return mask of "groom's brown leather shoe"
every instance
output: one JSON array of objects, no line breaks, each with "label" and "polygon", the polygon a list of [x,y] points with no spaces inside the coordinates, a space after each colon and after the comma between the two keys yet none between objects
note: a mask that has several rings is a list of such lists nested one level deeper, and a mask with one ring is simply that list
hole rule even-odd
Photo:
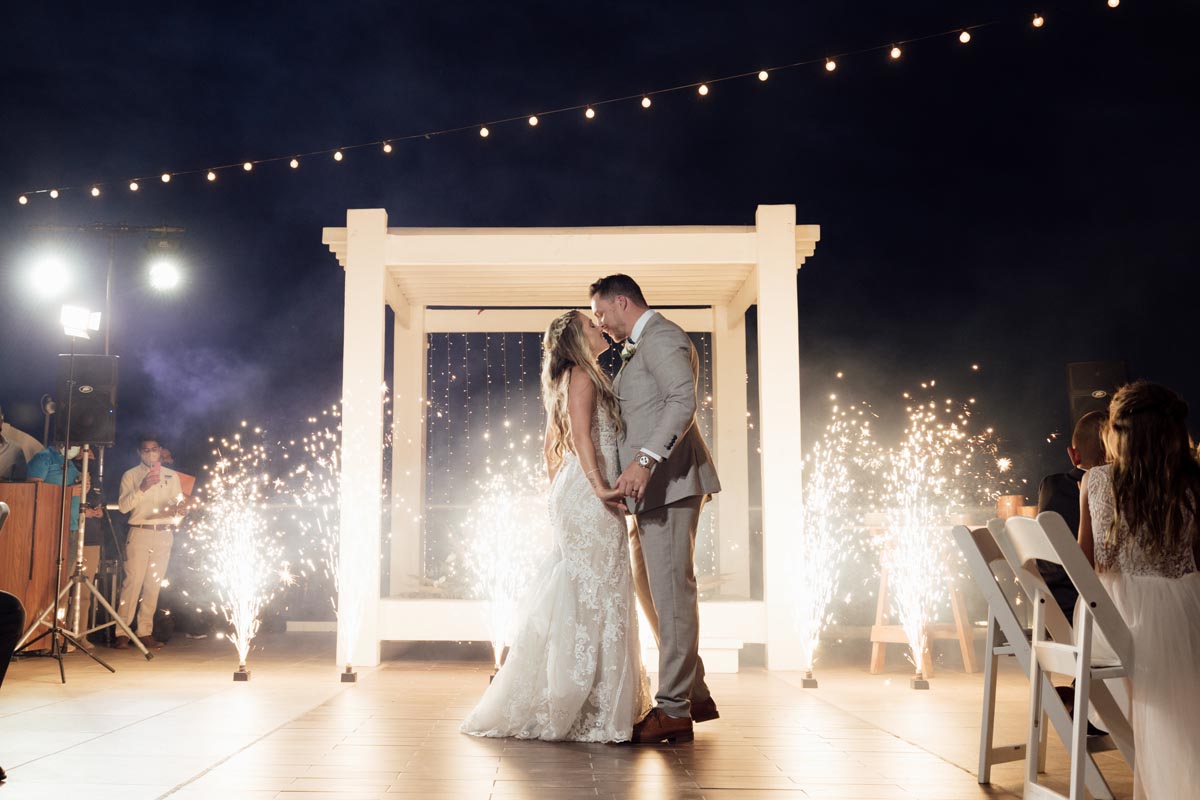
[{"label": "groom's brown leather shoe", "polygon": [[690,718],[677,718],[669,716],[656,707],[650,710],[644,719],[633,727],[631,742],[635,744],[649,744],[687,742],[692,741],[694,737],[692,721]]},{"label": "groom's brown leather shoe", "polygon": [[720,715],[714,702],[711,696],[704,701],[693,701],[691,704],[691,718],[694,724],[718,719]]}]

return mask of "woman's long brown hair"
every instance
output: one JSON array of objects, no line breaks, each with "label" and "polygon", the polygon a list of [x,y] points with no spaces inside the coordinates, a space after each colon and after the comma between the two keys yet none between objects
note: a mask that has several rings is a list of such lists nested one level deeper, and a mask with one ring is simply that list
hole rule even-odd
[{"label": "woman's long brown hair", "polygon": [[1132,536],[1151,557],[1177,552],[1181,545],[1189,544],[1195,549],[1196,527],[1200,520],[1200,467],[1186,428],[1187,404],[1178,394],[1163,386],[1140,380],[1122,387],[1114,396],[1109,411],[1111,435],[1105,439],[1111,445],[1112,477],[1116,513],[1107,538],[1121,547],[1131,547],[1132,541],[1121,541],[1119,521],[1124,519]]},{"label": "woman's long brown hair", "polygon": [[616,425],[619,433],[623,428],[618,402],[608,378],[600,369],[588,346],[582,327],[583,320],[579,311],[571,310],[558,317],[550,324],[543,338],[543,360],[541,378],[543,401],[547,413],[551,435],[549,455],[552,464],[560,464],[565,453],[571,450],[570,424],[567,409],[567,388],[569,371],[573,366],[583,369],[595,387],[597,404],[605,409]]}]

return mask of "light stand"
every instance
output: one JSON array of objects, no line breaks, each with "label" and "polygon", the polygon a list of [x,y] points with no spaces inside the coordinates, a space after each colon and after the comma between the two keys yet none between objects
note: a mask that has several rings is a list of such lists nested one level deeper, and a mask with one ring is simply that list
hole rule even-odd
[{"label": "light stand", "polygon": [[[60,626],[60,616],[65,616],[65,609],[60,610],[60,603],[80,578],[108,609],[112,609],[82,572],[83,530],[79,531],[78,559],[75,571],[66,587],[62,586],[64,539],[69,536],[70,518],[67,501],[70,491],[68,480],[70,463],[69,455],[73,397],[75,390],[74,370],[76,338],[90,338],[87,332],[99,330],[100,315],[81,308],[63,306],[61,319],[65,332],[70,340],[70,352],[67,388],[68,392],[62,451],[62,492],[60,500],[60,521],[55,570],[55,592],[53,602],[22,635],[20,650],[26,651],[35,643],[48,636],[51,646],[46,656],[58,661],[61,682],[66,683],[64,659],[68,644],[73,645],[110,672],[116,671],[95,654],[90,647]],[[49,614],[51,620],[48,630],[31,640],[25,641],[39,625],[46,624],[45,619]],[[151,655],[137,639],[131,640],[136,641],[149,659]]]}]

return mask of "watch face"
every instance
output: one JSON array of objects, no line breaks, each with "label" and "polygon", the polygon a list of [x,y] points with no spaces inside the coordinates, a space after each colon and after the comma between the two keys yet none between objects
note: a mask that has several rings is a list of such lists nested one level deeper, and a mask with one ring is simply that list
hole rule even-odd
[{"label": "watch face", "polygon": [[639,455],[637,459],[638,462],[641,466],[646,467],[650,466],[651,460],[649,456],[643,453],[644,454]]}]

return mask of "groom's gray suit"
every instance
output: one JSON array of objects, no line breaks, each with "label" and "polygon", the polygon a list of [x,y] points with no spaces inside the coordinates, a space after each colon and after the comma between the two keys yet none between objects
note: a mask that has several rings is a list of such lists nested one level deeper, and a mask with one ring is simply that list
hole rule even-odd
[{"label": "groom's gray suit", "polygon": [[710,453],[697,426],[699,360],[689,337],[679,326],[656,313],[647,322],[613,383],[625,427],[617,448],[623,470],[629,466],[642,448],[663,459],[653,470],[641,502],[625,501],[636,522],[631,531],[631,548],[636,590],[654,631],[660,652],[657,705],[671,717],[690,717],[690,703],[710,698],[699,654],[698,590],[694,573],[694,546],[701,509],[707,498],[721,489]]}]

